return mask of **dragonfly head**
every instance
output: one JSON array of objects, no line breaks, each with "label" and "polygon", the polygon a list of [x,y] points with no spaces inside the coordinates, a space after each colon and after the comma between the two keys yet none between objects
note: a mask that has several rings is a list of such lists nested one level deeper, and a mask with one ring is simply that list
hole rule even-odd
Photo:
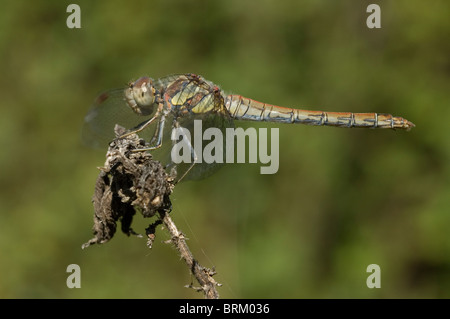
[{"label": "dragonfly head", "polygon": [[153,85],[152,79],[148,77],[142,77],[135,81],[136,82],[131,82],[128,87],[125,91],[125,97],[128,104],[133,110],[135,112],[140,115],[149,115],[153,112],[155,97],[155,89]]}]

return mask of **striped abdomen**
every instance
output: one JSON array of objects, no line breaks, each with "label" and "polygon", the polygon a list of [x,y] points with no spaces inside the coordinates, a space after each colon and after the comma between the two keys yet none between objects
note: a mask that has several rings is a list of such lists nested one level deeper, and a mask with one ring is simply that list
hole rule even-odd
[{"label": "striped abdomen", "polygon": [[343,127],[372,128],[385,128],[410,130],[415,125],[411,122],[401,117],[395,117],[389,114],[371,113],[332,112],[302,110],[298,109],[288,108],[267,104],[243,97],[239,95],[229,95],[226,99],[225,106],[235,120],[246,120],[303,124],[312,125],[319,125]]}]

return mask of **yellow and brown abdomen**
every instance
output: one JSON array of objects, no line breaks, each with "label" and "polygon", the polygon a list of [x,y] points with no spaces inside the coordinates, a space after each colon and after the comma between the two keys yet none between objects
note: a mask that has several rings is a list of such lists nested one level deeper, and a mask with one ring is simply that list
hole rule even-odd
[{"label": "yellow and brown abdomen", "polygon": [[374,113],[329,112],[322,111],[302,110],[277,106],[260,102],[237,95],[230,95],[226,97],[225,106],[233,118],[237,120],[248,120],[287,123],[294,123],[312,125],[334,126],[338,127],[375,128],[403,129],[408,130],[415,126],[413,123],[401,117],[395,117],[390,114]]}]

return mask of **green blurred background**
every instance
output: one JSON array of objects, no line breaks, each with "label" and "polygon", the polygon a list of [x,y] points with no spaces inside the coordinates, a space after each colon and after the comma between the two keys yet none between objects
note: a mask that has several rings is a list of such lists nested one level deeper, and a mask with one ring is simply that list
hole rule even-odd
[{"label": "green blurred background", "polygon": [[[224,284],[218,291],[223,298],[450,298],[450,144],[449,140],[450,90],[450,2],[446,1],[240,1],[76,1],[81,8],[81,29],[66,28],[68,1],[3,1],[0,13],[0,88],[1,92],[0,143],[1,190],[0,197],[0,298],[202,298],[201,294],[183,287],[193,279],[173,248],[161,242],[168,236],[160,229],[153,250],[148,250],[144,240],[118,233],[109,243],[82,250],[80,245],[92,237],[92,196],[98,169],[104,163],[104,152],[84,148],[79,137],[84,116],[99,91],[120,86],[145,74],[154,78],[173,73],[195,72],[220,86],[225,91],[284,106],[330,111],[381,112],[405,117],[417,125],[411,132],[237,123],[241,127],[280,127],[280,169],[276,175],[259,175],[259,164],[230,164],[205,181],[179,183],[172,197],[174,220],[189,239],[189,246],[202,265],[217,268],[216,280]],[[374,2],[381,6],[381,30],[366,27],[367,5]],[[66,268],[70,263],[81,266],[81,289],[68,289]],[[381,266],[381,289],[369,289],[366,285],[368,264]],[[137,215],[133,229],[142,232],[149,222]]]}]

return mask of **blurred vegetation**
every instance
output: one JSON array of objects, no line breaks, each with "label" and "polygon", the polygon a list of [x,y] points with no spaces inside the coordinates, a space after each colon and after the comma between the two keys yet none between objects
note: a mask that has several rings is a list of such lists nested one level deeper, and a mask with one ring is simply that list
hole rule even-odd
[{"label": "blurred vegetation", "polygon": [[[418,126],[410,132],[236,123],[244,127],[280,127],[280,169],[276,175],[259,175],[259,165],[228,165],[206,180],[178,184],[173,197],[173,219],[190,239],[189,246],[203,265],[217,268],[222,298],[450,298],[450,147],[449,136],[450,22],[448,1],[242,1],[77,1],[81,8],[82,29],[66,28],[66,8],[71,1],[3,1],[0,13],[0,87],[1,93],[0,152],[0,298],[201,298],[200,294],[182,287],[192,279],[172,247],[158,242],[167,239],[161,230],[152,251],[147,249],[144,240],[125,236],[119,231],[110,243],[81,250],[81,245],[91,237],[93,208],[90,202],[98,169],[104,162],[104,152],[84,148],[79,139],[83,118],[98,92],[120,86],[145,74],[155,78],[174,73],[199,73],[228,92],[279,105],[333,111],[374,112],[389,113],[409,119]],[[81,266],[82,289],[66,288],[66,266],[75,263]],[[382,29],[366,28],[366,7],[371,3],[380,4]],[[375,263],[381,266],[381,289],[366,288],[366,266]],[[136,217],[134,229],[142,232],[149,221]]]}]

